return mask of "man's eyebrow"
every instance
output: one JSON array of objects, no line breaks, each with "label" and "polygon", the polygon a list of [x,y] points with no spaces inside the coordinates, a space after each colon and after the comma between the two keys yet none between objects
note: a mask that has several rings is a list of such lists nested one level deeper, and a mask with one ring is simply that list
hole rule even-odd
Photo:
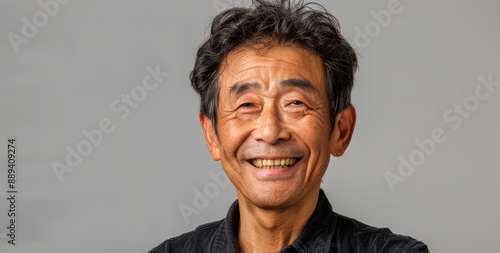
[{"label": "man's eyebrow", "polygon": [[287,79],[280,82],[280,85],[286,87],[295,87],[300,88],[307,91],[312,91],[316,93],[318,91],[309,81],[302,79],[293,78],[291,79]]},{"label": "man's eyebrow", "polygon": [[230,89],[230,93],[233,95],[238,95],[247,90],[252,89],[259,89],[261,86],[261,84],[257,82],[248,82],[246,83],[237,83],[233,85]]}]

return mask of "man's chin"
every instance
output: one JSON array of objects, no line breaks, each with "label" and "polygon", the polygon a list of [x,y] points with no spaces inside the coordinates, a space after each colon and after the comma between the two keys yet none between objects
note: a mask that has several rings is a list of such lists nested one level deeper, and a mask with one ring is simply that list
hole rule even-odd
[{"label": "man's chin", "polygon": [[300,198],[300,191],[295,187],[289,185],[291,184],[285,184],[274,182],[273,181],[273,185],[267,185],[259,187],[255,187],[249,196],[244,196],[247,198],[256,206],[263,209],[279,209],[288,207],[296,203]]}]

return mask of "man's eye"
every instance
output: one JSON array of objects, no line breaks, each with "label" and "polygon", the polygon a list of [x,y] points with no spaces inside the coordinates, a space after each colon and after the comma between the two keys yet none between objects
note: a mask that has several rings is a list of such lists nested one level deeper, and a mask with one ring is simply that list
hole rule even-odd
[{"label": "man's eye", "polygon": [[251,103],[244,103],[239,106],[241,107],[250,107],[254,105]]},{"label": "man's eye", "polygon": [[304,103],[300,101],[296,100],[297,101],[294,101],[290,104],[295,105],[303,105]]}]

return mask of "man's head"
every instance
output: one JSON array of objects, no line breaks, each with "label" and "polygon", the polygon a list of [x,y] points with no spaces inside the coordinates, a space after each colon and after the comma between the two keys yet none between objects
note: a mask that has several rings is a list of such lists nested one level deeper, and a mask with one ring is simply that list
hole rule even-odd
[{"label": "man's head", "polygon": [[200,119],[212,157],[220,161],[228,176],[241,194],[255,205],[268,208],[290,206],[304,198],[312,189],[319,189],[320,182],[329,162],[330,154],[340,156],[347,147],[351,138],[355,120],[355,110],[350,104],[350,95],[357,63],[355,52],[340,34],[337,20],[322,8],[316,10],[301,2],[294,4],[284,0],[275,2],[255,1],[253,8],[234,8],[219,14],[212,23],[211,35],[199,48],[194,69],[191,75],[192,85],[201,97]]}]

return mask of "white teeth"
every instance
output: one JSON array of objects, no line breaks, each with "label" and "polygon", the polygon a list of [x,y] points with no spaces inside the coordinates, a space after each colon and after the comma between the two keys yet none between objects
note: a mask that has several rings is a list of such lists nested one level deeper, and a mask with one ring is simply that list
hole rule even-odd
[{"label": "white teeth", "polygon": [[286,168],[295,164],[297,160],[296,158],[287,158],[285,159],[252,159],[251,163],[257,168],[272,169]]}]

